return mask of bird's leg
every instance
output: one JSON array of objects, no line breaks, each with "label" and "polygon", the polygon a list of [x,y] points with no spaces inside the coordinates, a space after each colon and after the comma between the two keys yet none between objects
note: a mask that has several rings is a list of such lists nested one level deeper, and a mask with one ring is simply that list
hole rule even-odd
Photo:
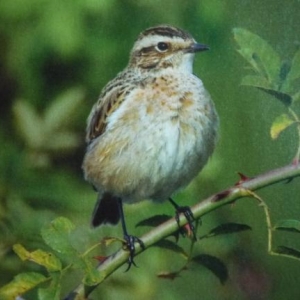
[{"label": "bird's leg", "polygon": [[128,266],[125,272],[126,272],[130,269],[132,265],[136,266],[135,261],[134,263],[135,247],[135,243],[138,242],[140,246],[144,251],[145,247],[145,246],[141,239],[138,238],[138,237],[131,235],[128,234],[126,226],[124,214],[123,209],[123,204],[121,199],[118,199],[119,210],[121,221],[123,232],[124,239],[125,241],[125,245],[128,251],[129,251]]},{"label": "bird's leg", "polygon": [[176,213],[175,218],[177,222],[179,228],[180,228],[179,221],[179,217],[180,213],[183,213],[187,221],[193,236],[194,241],[198,240],[197,239],[196,237],[195,226],[193,225],[193,221],[195,221],[195,219],[191,210],[189,206],[180,206],[171,198],[169,198],[170,203],[174,206]]}]

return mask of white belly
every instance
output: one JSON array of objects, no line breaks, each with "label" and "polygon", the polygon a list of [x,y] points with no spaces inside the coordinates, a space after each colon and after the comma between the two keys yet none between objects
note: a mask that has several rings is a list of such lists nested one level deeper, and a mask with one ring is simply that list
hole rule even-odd
[{"label": "white belly", "polygon": [[[178,82],[174,81],[174,87],[169,85],[162,91],[162,82],[158,82],[158,88],[153,93],[153,86],[133,91],[126,103],[124,101],[117,111],[109,117],[106,132],[92,143],[87,155],[91,155],[95,157],[85,161],[93,161],[93,165],[84,164],[85,173],[89,174],[86,178],[93,183],[99,191],[106,191],[121,197],[126,202],[134,202],[146,199],[152,199],[158,201],[166,200],[172,193],[188,184],[200,171],[206,163],[214,148],[216,141],[216,133],[218,125],[218,119],[212,102],[203,87],[202,82],[191,74],[187,74],[186,89],[176,90]],[[180,80],[184,79],[181,73]]]}]

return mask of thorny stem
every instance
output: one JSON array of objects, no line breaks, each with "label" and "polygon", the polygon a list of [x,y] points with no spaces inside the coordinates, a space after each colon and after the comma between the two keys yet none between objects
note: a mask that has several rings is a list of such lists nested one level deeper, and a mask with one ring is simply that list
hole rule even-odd
[{"label": "thorny stem", "polygon": [[[223,206],[234,202],[241,198],[251,196],[249,193],[280,182],[285,182],[300,176],[300,164],[292,164],[257,176],[244,181],[238,185],[235,185],[223,191],[213,195],[191,207],[191,210],[195,218],[198,219],[204,215],[209,213]],[[101,283],[121,266],[127,262],[128,258],[128,252],[121,249],[108,258],[97,267],[98,271],[102,276],[102,281],[94,286],[85,286],[81,284],[72,292],[69,295],[66,299],[72,299],[80,300],[87,299],[88,295]],[[161,240],[173,234],[178,230],[178,225],[174,217],[173,218],[151,230],[141,237],[146,250],[151,246]],[[268,209],[265,205],[262,205],[265,211],[269,234],[268,247],[269,251],[271,248],[271,221]],[[181,214],[179,217],[179,225],[184,226],[187,222],[186,218]],[[137,242],[135,255],[137,255],[143,251]],[[287,256],[289,255],[276,253],[271,251],[271,255],[280,255]],[[257,198],[261,203],[265,203],[259,198]],[[193,243],[191,247],[193,250]]]}]

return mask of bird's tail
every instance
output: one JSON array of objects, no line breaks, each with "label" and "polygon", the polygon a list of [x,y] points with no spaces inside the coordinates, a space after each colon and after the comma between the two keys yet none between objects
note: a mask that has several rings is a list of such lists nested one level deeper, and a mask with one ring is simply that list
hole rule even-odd
[{"label": "bird's tail", "polygon": [[98,200],[94,209],[94,211],[92,217],[92,221],[91,223],[94,228],[103,224],[113,224],[113,225],[117,224],[120,219],[119,201],[120,199],[119,198],[108,193],[100,194],[99,192]]}]

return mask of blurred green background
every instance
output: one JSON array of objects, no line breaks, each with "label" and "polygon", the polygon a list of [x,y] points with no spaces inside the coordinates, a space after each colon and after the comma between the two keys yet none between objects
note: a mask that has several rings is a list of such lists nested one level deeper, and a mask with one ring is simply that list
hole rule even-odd
[{"label": "blurred green background", "polygon": [[[290,163],[296,150],[296,135],[294,129],[289,129],[276,141],[271,140],[269,131],[274,118],[284,111],[283,105],[266,94],[252,88],[240,86],[241,79],[248,71],[246,62],[238,55],[232,33],[233,27],[242,27],[257,34],[269,42],[283,58],[289,61],[300,46],[300,0],[279,1],[237,0],[226,1],[216,0],[189,1],[77,0],[1,0],[0,5],[0,146],[0,286],[8,282],[21,271],[38,270],[33,264],[21,262],[11,249],[13,244],[20,243],[32,250],[42,246],[40,228],[58,216],[66,216],[76,224],[76,246],[83,251],[106,235],[121,236],[121,226],[89,229],[90,217],[97,195],[83,178],[81,164],[84,153],[84,138],[86,118],[102,87],[126,66],[130,49],[139,32],[153,25],[168,23],[188,30],[198,41],[209,45],[211,50],[196,57],[195,72],[203,81],[215,102],[221,121],[220,141],[216,151],[208,166],[190,186],[175,196],[178,203],[191,204],[238,181],[237,171],[252,176]],[[246,223],[252,227],[252,231],[206,240],[197,245],[196,252],[216,255],[228,266],[229,280],[222,286],[216,277],[204,268],[194,268],[173,281],[156,278],[156,274],[162,271],[175,271],[185,263],[175,253],[153,248],[136,258],[139,268],[134,268],[128,273],[119,270],[112,276],[93,294],[93,299],[275,299],[295,299],[299,297],[300,264],[293,260],[269,256],[267,252],[266,226],[263,213],[254,201],[245,199],[230,207],[225,207],[204,217],[199,235],[224,222]],[[273,221],[288,218],[299,218],[300,205],[299,199],[300,185],[297,179],[288,184],[280,184],[258,192],[270,206]],[[145,202],[140,204],[125,207],[128,225],[131,233],[142,234],[147,228],[133,228],[137,222],[151,215],[161,213],[174,214],[168,203],[160,205]],[[275,236],[275,244],[300,248],[299,238],[292,233]],[[70,274],[64,283],[64,294],[70,291],[80,282],[79,274]],[[180,239],[180,245],[188,248],[188,240]],[[106,249],[99,249],[100,255]]]}]

